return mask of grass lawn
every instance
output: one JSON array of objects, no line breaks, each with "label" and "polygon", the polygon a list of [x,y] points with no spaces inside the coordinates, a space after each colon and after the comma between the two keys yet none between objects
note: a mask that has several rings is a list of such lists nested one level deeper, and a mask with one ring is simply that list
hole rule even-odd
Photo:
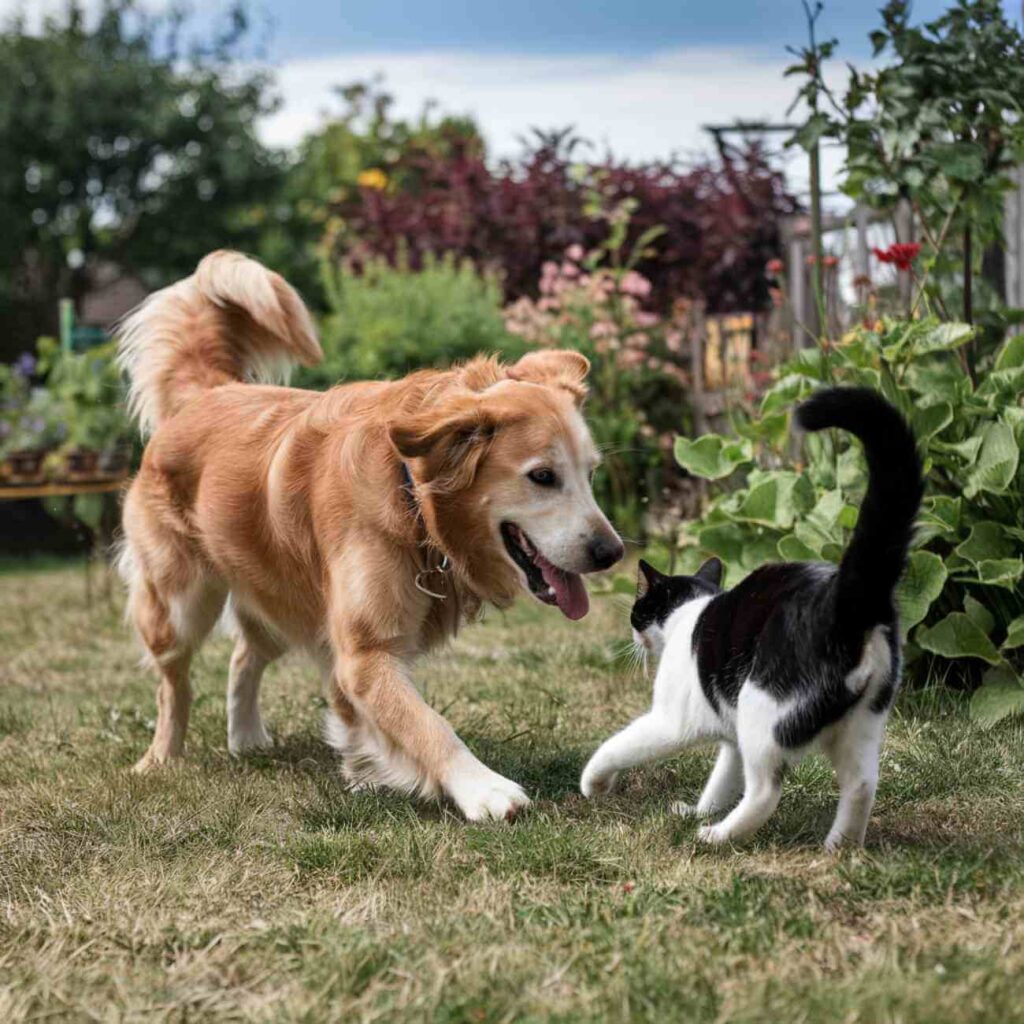
[{"label": "grass lawn", "polygon": [[533,1021],[1024,1021],[1024,733],[1013,723],[986,734],[969,725],[963,699],[938,690],[904,694],[892,718],[867,851],[830,858],[820,849],[835,807],[833,780],[825,763],[811,759],[787,779],[781,809],[749,848],[713,850],[695,844],[695,825],[667,815],[669,800],[695,796],[710,766],[710,751],[631,774],[615,798],[589,805],[575,791],[579,770],[597,743],[647,704],[650,683],[616,657],[628,632],[620,599],[602,598],[579,625],[528,602],[466,631],[449,651],[421,663],[421,688],[489,765],[525,784],[537,803],[513,825],[468,826],[447,810],[388,795],[347,794],[319,734],[322,704],[314,671],[289,658],[268,672],[263,708],[278,745],[271,754],[236,762],[226,754],[223,697],[230,642],[214,638],[198,660],[187,766],[140,779],[127,771],[149,743],[154,689],[113,604],[85,608],[80,568],[0,574],[0,1020]]}]

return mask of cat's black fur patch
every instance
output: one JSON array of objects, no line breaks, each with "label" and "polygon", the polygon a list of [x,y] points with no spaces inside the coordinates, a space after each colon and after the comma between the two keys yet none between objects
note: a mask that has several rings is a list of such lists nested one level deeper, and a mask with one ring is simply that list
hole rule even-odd
[{"label": "cat's black fur patch", "polygon": [[848,687],[846,678],[859,665],[870,632],[880,626],[886,630],[891,666],[888,680],[872,697],[871,711],[886,712],[895,695],[900,665],[899,630],[892,594],[905,562],[922,490],[921,472],[914,439],[903,417],[879,395],[867,389],[835,388],[819,392],[797,409],[797,422],[809,431],[841,426],[862,440],[869,469],[869,487],[849,546],[839,567],[826,563],[787,563],[767,565],[755,570],[733,589],[722,592],[709,582],[703,568],[697,576],[664,576],[642,562],[641,571],[646,587],[634,606],[631,624],[641,633],[653,623],[663,625],[673,611],[686,602],[710,594],[714,595],[699,617],[692,637],[701,686],[708,703],[720,714],[723,704],[735,707],[741,687],[748,678],[780,702],[792,701],[792,710],[775,725],[775,738],[782,747],[793,748],[807,744],[824,728],[840,719],[863,696]]}]

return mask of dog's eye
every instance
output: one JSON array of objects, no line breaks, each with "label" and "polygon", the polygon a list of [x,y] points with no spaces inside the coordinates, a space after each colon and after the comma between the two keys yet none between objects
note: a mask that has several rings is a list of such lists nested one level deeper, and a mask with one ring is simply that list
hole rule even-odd
[{"label": "dog's eye", "polygon": [[549,468],[538,468],[530,471],[527,475],[532,482],[540,486],[547,487],[552,487],[556,485],[557,481],[557,477],[554,471]]}]

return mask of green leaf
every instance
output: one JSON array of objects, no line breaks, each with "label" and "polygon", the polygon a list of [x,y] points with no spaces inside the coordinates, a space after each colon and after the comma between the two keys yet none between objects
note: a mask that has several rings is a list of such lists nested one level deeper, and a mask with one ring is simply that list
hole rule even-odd
[{"label": "green leaf", "polygon": [[990,638],[964,612],[953,612],[931,627],[919,630],[915,636],[916,643],[925,650],[942,657],[951,659],[967,657],[978,658],[994,665],[1000,663],[1000,657]]},{"label": "green leaf", "polygon": [[1019,449],[1012,430],[1007,424],[1000,421],[991,424],[986,428],[976,462],[968,474],[964,494],[971,499],[981,491],[996,494],[1004,494],[1016,475],[1019,459]]},{"label": "green leaf", "polygon": [[1011,557],[1014,550],[1013,544],[1003,524],[991,521],[983,521],[972,526],[968,538],[955,549],[956,554],[977,566],[984,561]]},{"label": "green leaf", "polygon": [[1004,370],[1024,366],[1024,334],[1018,334],[1009,338],[1002,347],[995,361],[995,370]]},{"label": "green leaf", "polygon": [[913,431],[921,445],[946,428],[953,421],[953,408],[948,402],[939,402],[933,405],[922,407],[915,407],[911,419]]},{"label": "green leaf", "polygon": [[961,499],[956,499],[945,496],[936,496],[930,498],[926,498],[918,519],[918,528],[915,535],[914,542],[916,547],[925,547],[933,540],[938,538],[951,543],[955,541],[960,520],[960,507]]},{"label": "green leaf", "polygon": [[961,346],[970,340],[974,333],[974,329],[968,324],[951,322],[935,325],[920,333],[916,332],[912,335],[912,349],[915,356],[933,352],[951,350]]},{"label": "green leaf", "polygon": [[1012,715],[1024,712],[1024,686],[1014,670],[1008,665],[1004,664],[987,671],[983,677],[982,685],[972,696],[970,707],[970,716],[982,726],[989,727]]},{"label": "green leaf", "polygon": [[1003,587],[1012,591],[1016,589],[1016,585],[1024,573],[1024,560],[1016,558],[985,560],[977,565],[978,580],[983,584]]},{"label": "green leaf", "polygon": [[995,619],[984,605],[968,594],[964,599],[964,611],[981,630],[989,636],[993,630],[995,625]]},{"label": "green leaf", "polygon": [[1007,631],[1007,635],[1002,645],[1002,650],[1015,649],[1024,646],[1024,615],[1021,615],[1010,622]]},{"label": "green leaf", "polygon": [[677,462],[684,468],[696,476],[707,479],[720,479],[728,476],[740,466],[752,459],[752,451],[749,442],[740,442],[714,434],[707,434],[693,440],[682,437],[676,437],[674,452]]},{"label": "green leaf", "polygon": [[980,147],[968,142],[937,143],[930,148],[931,154],[941,172],[945,177],[963,182],[971,183],[979,181],[984,176],[984,152]]},{"label": "green leaf", "polygon": [[916,551],[910,555],[906,571],[897,589],[896,595],[904,637],[916,625],[924,619],[933,602],[940,594],[946,581],[948,573],[942,559],[932,552]]},{"label": "green leaf", "polygon": [[940,495],[925,499],[922,512],[922,518],[941,526],[948,530],[956,530],[960,524],[961,512],[961,499]]},{"label": "green leaf", "polygon": [[811,115],[805,123],[793,135],[791,141],[805,150],[809,152],[814,148],[823,136],[830,133],[831,124],[828,116],[822,113],[816,113]]},{"label": "green leaf", "polygon": [[758,532],[744,542],[740,563],[746,569],[753,569],[776,559],[778,547],[778,533],[766,530]]},{"label": "green leaf", "polygon": [[778,543],[778,556],[785,561],[794,562],[814,561],[818,560],[818,553],[806,545],[796,535],[790,534],[780,539]]},{"label": "green leaf", "polygon": [[745,545],[744,541],[746,532],[742,528],[730,523],[718,524],[720,525],[709,526],[699,530],[697,535],[700,546],[708,553],[719,556],[729,565],[738,565],[741,561]]},{"label": "green leaf", "polygon": [[807,521],[821,531],[828,540],[839,542],[842,538],[839,530],[840,518],[846,506],[841,490],[835,489],[823,492],[813,510],[808,513]]},{"label": "green leaf", "polygon": [[948,444],[940,441],[933,441],[932,446],[933,451],[953,454],[957,455],[963,462],[969,465],[975,462],[982,446],[983,439],[979,436],[972,436],[960,442]]}]

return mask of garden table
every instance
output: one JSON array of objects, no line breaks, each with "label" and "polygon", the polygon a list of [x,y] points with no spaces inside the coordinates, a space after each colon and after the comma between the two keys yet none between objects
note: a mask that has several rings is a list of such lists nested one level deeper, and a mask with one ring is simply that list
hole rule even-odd
[{"label": "garden table", "polygon": [[[115,477],[76,481],[50,482],[35,484],[13,484],[0,486],[0,501],[8,501],[59,498],[72,499],[79,496],[95,494],[103,496],[103,506],[98,529],[94,530],[74,514],[73,500],[68,500],[64,517],[65,522],[88,541],[91,549],[85,563],[86,597],[88,605],[92,604],[92,577],[91,568],[93,560],[109,549],[117,519],[116,495],[123,490],[129,479],[128,473],[124,473]],[[105,573],[105,592],[109,597],[110,589],[109,574]]]}]

